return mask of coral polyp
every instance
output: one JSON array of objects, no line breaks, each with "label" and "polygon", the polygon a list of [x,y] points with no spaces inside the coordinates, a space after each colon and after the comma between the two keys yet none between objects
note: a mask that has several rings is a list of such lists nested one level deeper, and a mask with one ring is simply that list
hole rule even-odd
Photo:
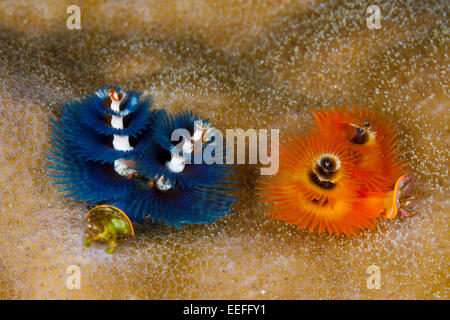
[{"label": "coral polyp", "polygon": [[315,124],[316,128],[310,130],[308,135],[290,134],[280,146],[280,161],[278,174],[269,181],[263,181],[262,194],[264,198],[262,202],[273,202],[273,209],[269,214],[275,219],[282,220],[302,228],[307,228],[311,231],[316,230],[320,233],[325,230],[330,234],[355,235],[358,229],[372,228],[380,217],[392,219],[400,212],[404,215],[408,213],[403,207],[410,203],[405,192],[411,179],[403,173],[406,166],[402,161],[398,146],[396,130],[393,126],[366,109],[345,107],[314,112]]}]

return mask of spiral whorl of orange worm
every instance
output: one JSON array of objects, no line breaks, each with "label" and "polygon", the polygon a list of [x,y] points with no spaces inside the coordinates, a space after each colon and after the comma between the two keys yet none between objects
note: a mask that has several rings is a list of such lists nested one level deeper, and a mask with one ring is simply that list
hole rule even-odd
[{"label": "spiral whorl of orange worm", "polygon": [[332,137],[347,141],[352,151],[360,157],[360,167],[353,172],[357,179],[362,180],[366,187],[366,191],[382,191],[391,190],[397,179],[398,179],[406,165],[400,161],[397,149],[397,133],[394,126],[386,120],[376,116],[375,112],[370,112],[368,109],[345,106],[342,108],[334,108],[330,110],[323,110],[313,112],[317,129],[324,137],[328,138]]},{"label": "spiral whorl of orange worm", "polygon": [[279,171],[270,181],[263,182],[262,193],[265,202],[274,203],[273,211],[269,213],[274,219],[283,220],[300,228],[307,228],[311,231],[316,230],[320,233],[325,230],[330,234],[354,235],[358,229],[366,229],[374,226],[377,219],[388,211],[395,183],[402,173],[405,166],[399,159],[395,128],[367,110],[346,107],[314,112],[316,130],[311,130],[308,135],[291,135],[280,144]]}]

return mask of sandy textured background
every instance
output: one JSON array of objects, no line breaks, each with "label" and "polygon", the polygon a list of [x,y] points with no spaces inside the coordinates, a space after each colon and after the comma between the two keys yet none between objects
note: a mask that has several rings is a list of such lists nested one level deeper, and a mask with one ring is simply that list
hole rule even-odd
[{"label": "sandy textured background", "polygon": [[[8,0],[0,3],[0,298],[101,298],[253,298],[257,299],[390,298],[449,299],[449,177],[449,1],[199,1],[44,1]],[[85,206],[62,199],[45,175],[42,157],[47,150],[49,117],[58,116],[63,103],[92,92],[107,84],[121,85],[125,88],[146,91],[154,96],[156,107],[175,111],[188,108],[212,119],[218,128],[282,128],[281,135],[291,129],[305,130],[311,123],[310,109],[324,108],[345,103],[364,105],[381,112],[398,124],[404,153],[423,188],[424,196],[414,217],[386,222],[354,239],[309,233],[268,219],[263,213],[269,209],[258,203],[254,188],[259,172],[252,166],[239,168],[243,191],[235,213],[211,225],[187,226],[183,229],[148,223],[137,229],[137,236],[112,255],[107,255],[102,246],[83,248]],[[369,4],[379,4],[382,12],[382,30],[369,30],[366,26],[366,9]],[[82,30],[68,30],[66,26],[66,7],[71,4],[80,4]],[[81,267],[81,290],[68,290],[65,283],[69,264]],[[381,267],[381,290],[368,290],[366,268],[373,264]]]}]

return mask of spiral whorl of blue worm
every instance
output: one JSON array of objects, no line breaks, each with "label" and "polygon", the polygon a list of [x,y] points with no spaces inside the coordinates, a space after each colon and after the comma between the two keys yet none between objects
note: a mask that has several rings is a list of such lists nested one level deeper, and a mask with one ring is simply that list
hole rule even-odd
[{"label": "spiral whorl of blue worm", "polygon": [[[163,111],[155,117],[155,123],[152,127],[152,132],[153,140],[149,143],[144,156],[138,162],[137,167],[139,172],[146,176],[161,177],[165,180],[173,181],[183,187],[190,187],[198,185],[209,185],[220,184],[230,173],[230,168],[221,164],[215,163],[208,163],[206,158],[196,162],[194,153],[185,152],[184,157],[189,159],[189,163],[184,164],[184,169],[180,172],[176,172],[170,169],[165,165],[173,156],[182,153],[177,149],[177,145],[183,145],[183,139],[180,141],[171,141],[171,135],[177,129],[185,129],[188,133],[188,137],[195,137],[196,130],[195,125],[196,121],[202,123],[203,127],[209,125],[208,120],[203,120],[197,115],[190,111],[182,111],[173,116]],[[208,146],[212,146],[213,141],[207,141],[201,143],[201,148],[198,150],[203,156]],[[210,148],[214,153],[219,151],[223,153],[223,143]],[[221,163],[225,162],[222,157]]]},{"label": "spiral whorl of blue worm", "polygon": [[125,91],[118,88],[104,88],[80,101],[66,103],[60,122],[52,121],[51,144],[47,158],[50,162],[48,167],[53,171],[48,175],[56,179],[55,184],[62,185],[67,197],[94,205],[101,204],[113,205],[125,212],[132,222],[140,222],[145,218],[178,226],[182,223],[207,223],[212,222],[229,212],[236,199],[229,193],[233,191],[229,186],[232,173],[230,167],[220,164],[183,164],[173,153],[174,149],[171,140],[172,131],[179,128],[186,128],[191,134],[195,134],[195,121],[207,122],[191,112],[183,112],[173,116],[167,115],[166,111],[152,109],[152,99],[134,91]]}]

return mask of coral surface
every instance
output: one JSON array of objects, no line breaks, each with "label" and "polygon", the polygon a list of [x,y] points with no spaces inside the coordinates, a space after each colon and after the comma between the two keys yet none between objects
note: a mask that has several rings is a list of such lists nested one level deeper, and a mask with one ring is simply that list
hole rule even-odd
[{"label": "coral surface", "polygon": [[[390,298],[449,299],[449,198],[449,47],[448,2],[432,0],[420,1],[289,1],[186,0],[182,1],[43,1],[5,0],[0,5],[0,298],[121,299],[207,298],[304,299],[327,298]],[[306,132],[312,124],[311,110],[346,104],[361,105],[381,113],[397,125],[401,149],[422,187],[423,197],[412,217],[382,221],[376,229],[364,232],[357,238],[312,233],[267,218],[268,205],[259,203],[255,188],[260,171],[254,166],[238,166],[241,192],[240,202],[234,206],[235,213],[209,225],[192,225],[181,228],[148,222],[136,229],[136,236],[109,256],[101,245],[83,246],[86,206],[63,199],[52,185],[43,165],[49,142],[50,117],[59,117],[65,102],[91,93],[106,85],[115,85],[152,94],[155,107],[174,112],[189,109],[213,121],[216,128],[280,128],[281,136],[290,130]],[[69,30],[66,24],[68,5],[79,4],[81,11],[81,30]],[[381,8],[381,29],[368,29],[366,8],[375,3]],[[381,273],[381,289],[374,290],[367,288],[367,267],[377,264]],[[70,290],[66,285],[70,265],[80,266],[82,288]]]}]

